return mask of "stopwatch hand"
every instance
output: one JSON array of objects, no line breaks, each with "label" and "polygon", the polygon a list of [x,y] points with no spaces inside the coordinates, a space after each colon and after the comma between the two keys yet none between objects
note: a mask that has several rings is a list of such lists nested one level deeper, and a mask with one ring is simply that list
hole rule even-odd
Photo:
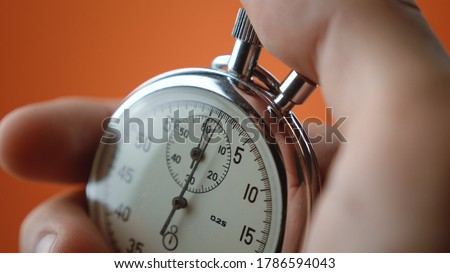
[{"label": "stopwatch hand", "polygon": [[172,209],[163,226],[160,232],[160,235],[164,236],[174,214],[176,210],[181,209],[187,207],[187,202],[184,196],[185,192],[186,192],[198,166],[201,159],[207,147],[219,124],[218,120],[216,124],[213,131],[210,135],[206,133],[206,142],[202,148],[200,148],[205,135],[206,130],[207,126],[206,125],[209,119],[209,118],[204,121],[204,125],[205,124],[203,133],[201,138],[197,147],[192,149],[201,149],[197,156],[193,158],[192,164],[194,164],[185,184],[182,189],[181,194],[173,198],[172,203]]}]

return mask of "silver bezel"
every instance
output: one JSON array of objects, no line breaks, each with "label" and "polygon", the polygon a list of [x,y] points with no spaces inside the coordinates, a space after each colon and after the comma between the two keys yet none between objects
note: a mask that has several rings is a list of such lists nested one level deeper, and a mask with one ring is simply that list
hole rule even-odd
[{"label": "silver bezel", "polygon": [[[124,111],[143,98],[163,89],[174,87],[194,87],[208,90],[219,95],[233,103],[255,121],[255,124],[265,138],[276,164],[280,178],[283,198],[282,203],[282,225],[276,251],[295,251],[294,247],[283,247],[284,238],[286,234],[299,233],[305,234],[310,217],[313,201],[320,188],[320,182],[317,164],[313,151],[308,139],[297,118],[291,113],[284,115],[275,108],[273,101],[273,95],[262,87],[250,81],[244,81],[231,75],[225,71],[217,69],[195,68],[188,68],[171,71],[146,81],[126,98],[112,116],[112,118],[119,118]],[[298,185],[303,197],[295,207],[301,207],[299,222],[294,225],[286,225],[286,221],[290,214],[288,198],[294,194],[289,191],[288,185]],[[96,156],[93,167],[91,177],[98,177],[97,171],[100,165],[99,161],[105,151],[100,148]],[[91,215],[95,219],[98,208],[95,202],[88,202]],[[87,193],[88,197],[96,194],[90,189],[88,184]],[[300,235],[299,244],[304,236]],[[289,143],[285,142],[290,139]]]}]

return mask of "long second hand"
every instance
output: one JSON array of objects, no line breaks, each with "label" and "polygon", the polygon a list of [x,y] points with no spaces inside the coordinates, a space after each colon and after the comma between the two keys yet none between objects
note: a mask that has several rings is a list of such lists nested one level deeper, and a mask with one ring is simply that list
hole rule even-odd
[{"label": "long second hand", "polygon": [[[201,150],[199,155],[197,158],[193,159],[195,163],[190,174],[186,180],[186,182],[179,196],[178,196],[173,199],[178,201],[176,202],[172,202],[172,209],[162,228],[160,232],[160,235],[164,236],[173,216],[175,213],[175,211],[179,209],[187,206],[187,204],[184,204],[184,206],[180,205],[180,204],[184,203],[180,200],[182,200],[184,195],[188,188],[190,182],[193,176],[206,149],[219,124],[220,120],[219,119],[216,124],[212,133],[208,138],[206,141],[205,145]],[[199,148],[204,136],[203,131],[202,136],[199,145],[196,147]],[[206,124],[209,118],[205,120],[205,126],[204,130],[206,131],[207,129]]]}]

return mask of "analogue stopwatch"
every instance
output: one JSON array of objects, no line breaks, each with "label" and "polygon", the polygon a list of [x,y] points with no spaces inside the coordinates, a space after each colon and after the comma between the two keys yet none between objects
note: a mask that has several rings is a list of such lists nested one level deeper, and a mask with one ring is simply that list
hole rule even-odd
[{"label": "analogue stopwatch", "polygon": [[231,54],[215,57],[210,68],[192,68],[175,70],[148,80],[128,96],[109,119],[95,158],[87,190],[90,214],[113,250],[124,252],[276,252],[290,249],[292,239],[301,243],[310,215],[314,199],[320,188],[318,168],[312,148],[300,123],[291,111],[292,107],[303,102],[317,85],[293,70],[282,83],[256,63],[262,47],[244,10],[240,8],[233,31],[236,42]]}]

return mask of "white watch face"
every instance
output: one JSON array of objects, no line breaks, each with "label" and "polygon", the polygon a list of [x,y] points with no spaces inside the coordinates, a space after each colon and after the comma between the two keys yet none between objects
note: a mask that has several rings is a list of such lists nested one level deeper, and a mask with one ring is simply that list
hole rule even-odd
[{"label": "white watch face", "polygon": [[283,191],[275,160],[268,145],[255,124],[245,113],[232,102],[213,92],[193,87],[172,87],[142,96],[146,91],[144,87],[132,96],[117,110],[111,120],[109,133],[104,137],[110,137],[114,143],[102,144],[99,150],[87,191],[91,212],[97,223],[114,249],[123,252],[271,252],[278,250],[284,229]]}]

